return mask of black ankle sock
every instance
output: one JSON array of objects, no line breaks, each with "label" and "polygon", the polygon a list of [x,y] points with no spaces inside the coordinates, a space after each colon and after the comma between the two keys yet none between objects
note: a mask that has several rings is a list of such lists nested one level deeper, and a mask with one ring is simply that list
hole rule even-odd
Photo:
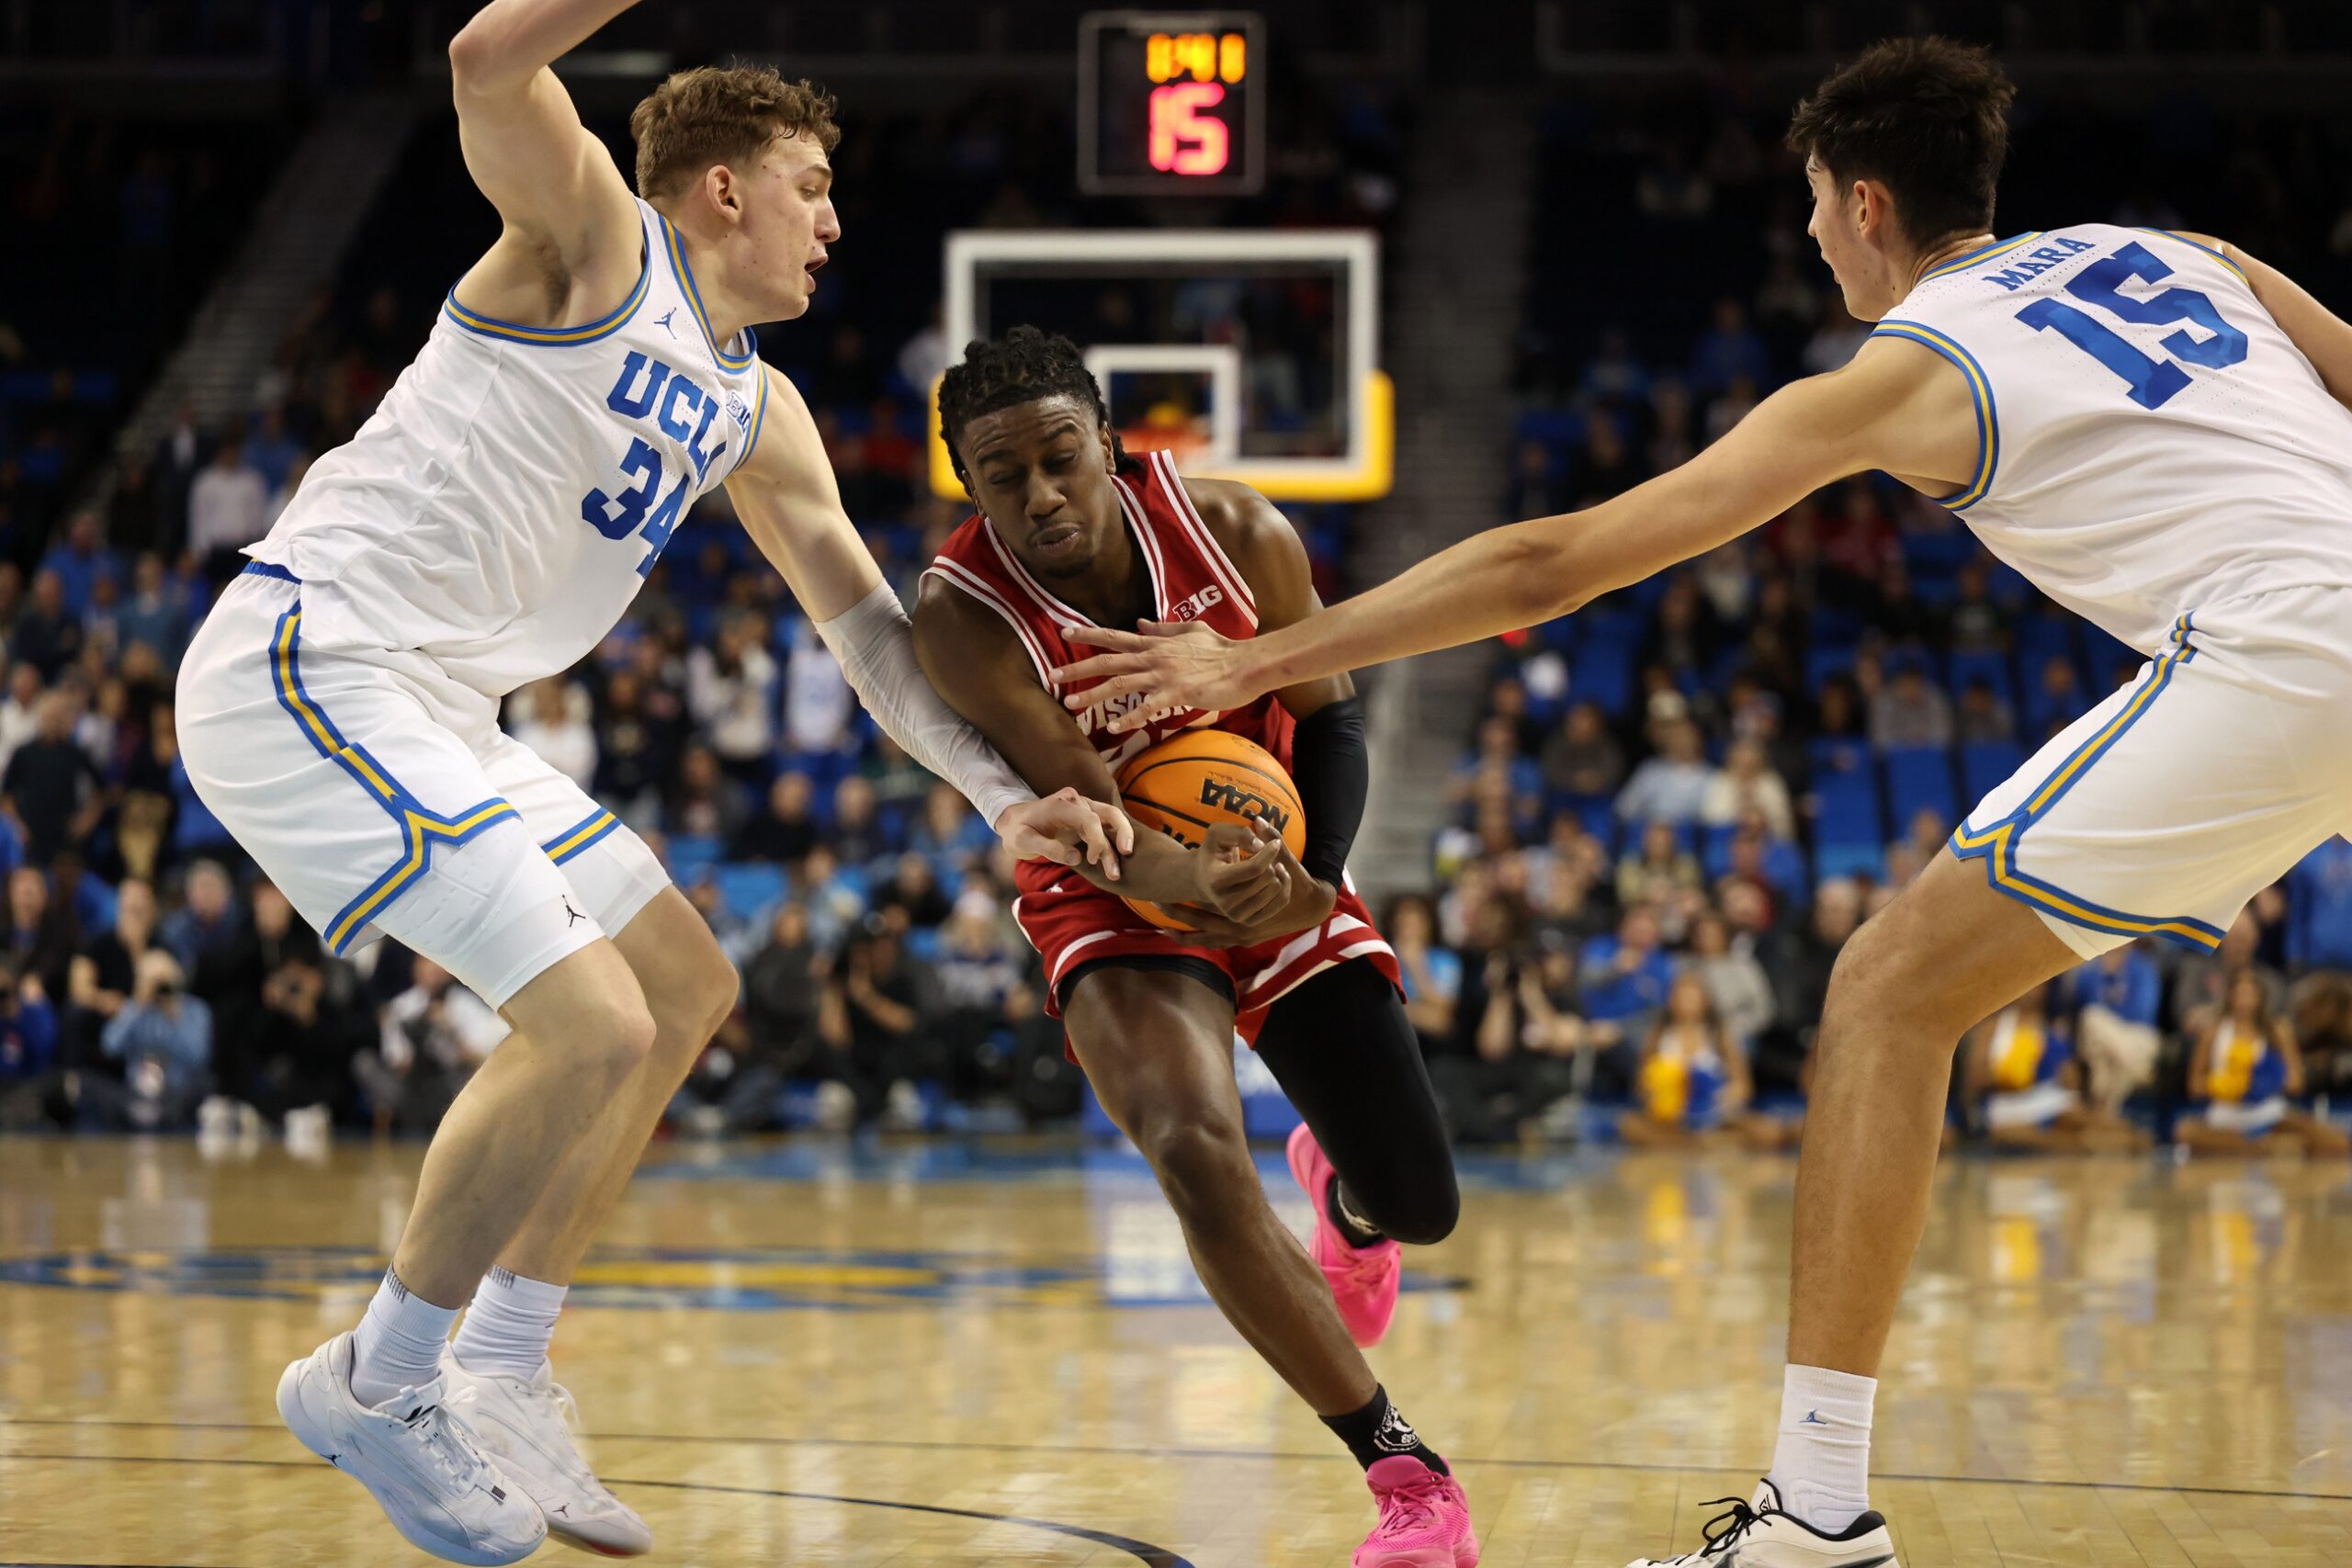
[{"label": "black ankle sock", "polygon": [[1327,1216],[1343,1237],[1351,1247],[1362,1248],[1373,1246],[1385,1239],[1383,1233],[1359,1221],[1349,1213],[1341,1200],[1342,1182],[1335,1179],[1327,1189],[1326,1202]]},{"label": "black ankle sock", "polygon": [[1391,1404],[1384,1389],[1376,1386],[1373,1398],[1359,1410],[1343,1416],[1321,1417],[1322,1421],[1339,1436],[1366,1470],[1384,1458],[1401,1456],[1416,1457],[1436,1473],[1451,1474],[1443,1459],[1424,1444],[1400,1413]]}]

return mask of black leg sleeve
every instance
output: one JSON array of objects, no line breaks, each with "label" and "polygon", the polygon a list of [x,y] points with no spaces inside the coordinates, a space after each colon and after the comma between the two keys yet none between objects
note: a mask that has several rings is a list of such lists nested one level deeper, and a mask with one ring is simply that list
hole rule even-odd
[{"label": "black leg sleeve", "polygon": [[1337,1169],[1348,1208],[1394,1239],[1413,1246],[1443,1240],[1457,1222],[1460,1201],[1449,1142],[1417,1036],[1396,990],[1368,961],[1347,961],[1309,979],[1272,1006],[1257,1042],[1257,1050]]}]

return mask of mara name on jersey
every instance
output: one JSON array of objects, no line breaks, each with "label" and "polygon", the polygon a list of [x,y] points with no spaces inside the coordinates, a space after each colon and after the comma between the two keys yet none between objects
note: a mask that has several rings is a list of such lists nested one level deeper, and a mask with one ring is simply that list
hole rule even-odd
[{"label": "mara name on jersey", "polygon": [[2251,595],[2318,584],[2352,587],[2352,416],[2259,301],[2240,265],[2219,249],[2165,231],[2087,224],[2015,237],[1931,269],[1872,336],[1904,340],[1943,357],[1965,378],[1973,407],[1979,459],[1967,484],[1938,499],[1964,518],[1986,546],[2052,598],[2144,653],[2154,654],[2183,615]]}]

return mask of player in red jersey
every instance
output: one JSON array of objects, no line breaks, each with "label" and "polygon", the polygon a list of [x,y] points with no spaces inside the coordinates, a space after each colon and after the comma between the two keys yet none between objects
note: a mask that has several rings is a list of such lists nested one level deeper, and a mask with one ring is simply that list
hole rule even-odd
[{"label": "player in red jersey", "polygon": [[[1399,1243],[1432,1244],[1452,1231],[1460,1204],[1446,1134],[1397,987],[1398,966],[1344,875],[1369,780],[1362,712],[1345,675],[1289,687],[1231,712],[1168,711],[1131,735],[1112,735],[1102,711],[1069,712],[1051,671],[1084,652],[1065,638],[1073,627],[1199,618],[1230,638],[1290,625],[1317,609],[1303,547],[1281,513],[1245,485],[1180,478],[1164,454],[1138,465],[1123,454],[1098,387],[1069,341],[1025,327],[968,347],[940,389],[942,432],[978,512],[953,536],[925,576],[914,620],[918,656],[933,685],[1040,794],[1069,784],[1084,797],[1116,802],[1115,768],[1151,742],[1192,727],[1219,727],[1262,744],[1291,770],[1305,813],[1308,848],[1295,858],[1270,829],[1219,827],[1199,850],[1141,833],[1115,884],[1091,868],[1022,868],[1016,916],[1046,963],[1048,1000],[1107,1111],[1147,1157],[1181,1221],[1198,1274],[1234,1327],[1356,1453],[1380,1506],[1380,1521],[1353,1559],[1356,1568],[1472,1568],[1478,1551],[1461,1486],[1391,1404],[1358,1349],[1385,1334],[1396,1299]],[[1290,1142],[1290,1167],[1316,1204],[1312,1262],[1270,1207],[1247,1145],[1230,1047],[1237,1027],[1254,1045],[1306,1122]],[[1176,907],[1196,934],[1162,932],[1128,908],[1120,894]]]}]

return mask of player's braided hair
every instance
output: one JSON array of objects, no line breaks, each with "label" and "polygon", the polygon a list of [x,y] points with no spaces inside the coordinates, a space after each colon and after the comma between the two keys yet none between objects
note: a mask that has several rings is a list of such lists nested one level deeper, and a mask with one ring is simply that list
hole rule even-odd
[{"label": "player's braided hair", "polygon": [[1114,464],[1123,469],[1127,463],[1102,389],[1075,344],[1066,336],[1022,324],[995,340],[974,340],[966,345],[964,360],[944,372],[938,395],[942,438],[948,450],[955,472],[969,495],[973,488],[959,446],[961,433],[973,418],[1060,393],[1092,408],[1102,428],[1111,430]]}]

